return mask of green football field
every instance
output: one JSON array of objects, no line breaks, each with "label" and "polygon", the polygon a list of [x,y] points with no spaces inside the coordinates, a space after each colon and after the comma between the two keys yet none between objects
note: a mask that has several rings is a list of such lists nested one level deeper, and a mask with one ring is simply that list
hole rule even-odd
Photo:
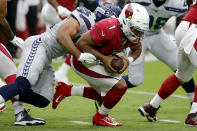
[{"label": "green football field", "polygon": [[[6,111],[0,112],[0,131],[9,130],[31,131],[32,130],[37,131],[50,130],[54,131],[54,130],[58,131],[62,130],[66,131],[75,130],[77,131],[82,130],[87,131],[85,130],[112,131],[118,130],[145,131],[196,131],[197,127],[188,127],[184,126],[184,122],[187,115],[190,109],[190,101],[186,98],[186,94],[181,87],[173,94],[176,96],[172,96],[162,103],[161,108],[158,113],[158,122],[148,122],[145,118],[141,116],[137,110],[138,107],[147,102],[151,99],[158,90],[163,80],[168,76],[173,73],[168,67],[160,62],[148,62],[145,66],[145,79],[142,85],[132,89],[129,89],[122,99],[111,111],[110,116],[116,119],[116,121],[120,122],[125,125],[121,127],[107,127],[93,126],[91,122],[92,117],[95,113],[94,101],[84,98],[75,96],[66,98],[60,104],[56,110],[52,109],[51,103],[48,107],[42,109],[26,104],[26,109],[30,109],[29,113],[33,116],[43,118],[46,120],[46,124],[42,126],[27,126],[23,127],[19,126],[18,127],[14,126],[14,118],[15,120],[13,109],[10,101],[6,102],[7,107]],[[80,78],[71,70],[69,72],[69,81],[73,83],[86,84],[86,82]],[[54,63],[55,70],[61,63]],[[195,81],[197,80],[195,76]]]}]

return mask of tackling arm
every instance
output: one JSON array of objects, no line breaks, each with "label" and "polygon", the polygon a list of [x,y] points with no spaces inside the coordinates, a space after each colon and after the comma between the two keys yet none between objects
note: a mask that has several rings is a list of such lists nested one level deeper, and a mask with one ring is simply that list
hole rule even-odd
[{"label": "tackling arm", "polygon": [[79,30],[79,25],[78,21],[71,17],[67,19],[60,27],[57,33],[56,38],[57,42],[61,45],[62,45],[62,47],[68,51],[74,56],[77,58],[79,58],[80,54],[80,52],[78,48],[77,49],[74,43],[73,44],[72,38],[76,35]]}]

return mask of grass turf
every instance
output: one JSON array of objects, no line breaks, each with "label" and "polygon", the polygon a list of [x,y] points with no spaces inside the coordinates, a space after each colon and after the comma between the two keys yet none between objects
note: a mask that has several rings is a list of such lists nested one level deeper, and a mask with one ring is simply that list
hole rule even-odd
[{"label": "grass turf", "polygon": [[[80,97],[75,96],[66,98],[64,101],[63,100],[56,110],[51,109],[51,104],[47,107],[42,109],[26,104],[25,105],[26,109],[31,109],[29,113],[33,116],[43,118],[46,120],[46,125],[42,126],[27,126],[23,127],[19,126],[18,127],[14,126],[14,115],[13,108],[10,101],[6,102],[7,108],[6,110],[0,113],[0,131],[9,130],[19,130],[21,131],[26,130],[28,131],[33,130],[37,131],[38,130],[42,131],[45,130],[58,130],[56,131],[65,130],[69,131],[72,130],[101,130],[112,131],[116,130],[149,131],[162,131],[166,130],[171,131],[196,131],[197,129],[196,127],[187,127],[183,125],[190,108],[190,103],[188,99],[183,99],[172,97],[170,97],[162,103],[162,107],[159,111],[157,116],[159,120],[172,120],[177,121],[180,123],[165,122],[161,121],[153,122],[148,122],[145,118],[141,116],[137,110],[138,107],[147,102],[153,97],[153,95],[149,95],[132,93],[131,91],[136,91],[157,92],[163,80],[168,76],[173,73],[168,67],[160,62],[150,62],[145,64],[145,79],[143,84],[135,88],[131,89],[124,95],[122,99],[111,112],[110,115],[118,121],[125,125],[121,127],[108,127],[92,126],[91,121],[93,116],[95,112],[94,101]],[[78,76],[71,70],[69,72],[69,81],[75,83],[79,83],[86,84],[86,82]],[[187,96],[181,87],[174,94]],[[73,123],[70,121],[76,121],[87,122],[90,124],[79,124]],[[61,63],[54,63],[55,70]]]}]

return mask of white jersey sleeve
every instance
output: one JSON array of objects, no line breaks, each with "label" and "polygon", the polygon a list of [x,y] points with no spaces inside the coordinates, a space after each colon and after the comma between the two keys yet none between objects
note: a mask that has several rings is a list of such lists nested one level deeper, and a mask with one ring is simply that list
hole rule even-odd
[{"label": "white jersey sleeve", "polygon": [[73,17],[77,20],[80,26],[80,30],[79,33],[84,33],[88,31],[95,23],[95,18],[96,20],[95,14],[91,12],[91,11],[84,7],[77,7],[79,8],[75,8],[77,9],[73,11],[71,15]]}]

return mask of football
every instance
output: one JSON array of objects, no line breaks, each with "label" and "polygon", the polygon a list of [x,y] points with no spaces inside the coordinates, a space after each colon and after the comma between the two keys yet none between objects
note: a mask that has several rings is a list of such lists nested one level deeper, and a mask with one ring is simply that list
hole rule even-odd
[{"label": "football", "polygon": [[124,64],[123,59],[119,57],[117,59],[113,59],[111,62],[111,66],[116,70],[119,71],[123,68]]}]

